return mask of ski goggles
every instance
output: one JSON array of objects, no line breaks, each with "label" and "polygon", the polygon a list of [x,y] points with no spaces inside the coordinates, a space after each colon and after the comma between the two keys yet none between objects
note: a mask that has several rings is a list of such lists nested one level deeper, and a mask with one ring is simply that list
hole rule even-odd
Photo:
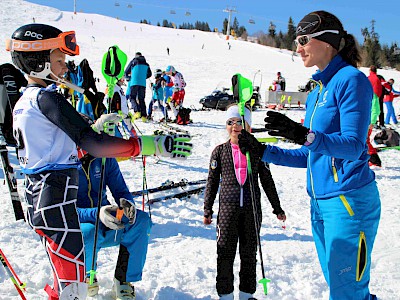
[{"label": "ski goggles", "polygon": [[238,126],[242,126],[243,124],[242,120],[227,120],[226,123],[226,125],[233,126],[235,124]]},{"label": "ski goggles", "polygon": [[298,47],[300,44],[300,46],[304,46],[309,43],[312,38],[328,33],[339,34],[339,31],[337,30],[325,30],[311,34],[303,35],[298,36],[294,41],[295,46]]},{"label": "ski goggles", "polygon": [[79,55],[79,47],[76,42],[75,31],[70,31],[66,32],[63,32],[58,35],[58,37],[49,39],[29,41],[24,41],[12,39],[6,39],[6,51],[16,51],[23,52],[40,51],[58,49],[64,53],[71,56]]}]

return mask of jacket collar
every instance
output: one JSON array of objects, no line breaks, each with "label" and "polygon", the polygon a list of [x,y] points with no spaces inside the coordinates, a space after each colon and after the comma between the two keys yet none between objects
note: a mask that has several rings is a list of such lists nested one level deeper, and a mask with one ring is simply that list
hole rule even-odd
[{"label": "jacket collar", "polygon": [[339,70],[348,65],[343,59],[340,55],[336,55],[331,61],[325,68],[325,69],[321,71],[319,69],[314,75],[313,73],[312,78],[316,81],[321,81],[324,86],[328,85],[327,84],[331,79]]}]

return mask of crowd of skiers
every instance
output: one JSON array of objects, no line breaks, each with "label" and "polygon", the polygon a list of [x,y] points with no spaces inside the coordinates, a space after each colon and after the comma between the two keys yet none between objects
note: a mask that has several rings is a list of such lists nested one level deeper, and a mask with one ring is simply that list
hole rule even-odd
[{"label": "crowd of skiers", "polygon": [[126,91],[126,96],[128,99],[128,106],[135,120],[140,118],[144,121],[152,118],[153,107],[156,102],[163,114],[161,121],[168,120],[168,106],[172,110],[174,118],[172,121],[176,120],[179,110],[182,106],[185,95],[185,91],[186,83],[182,74],[170,65],[163,71],[157,68],[154,73],[154,82],[151,82],[152,95],[147,111],[146,106],[145,98],[146,88],[146,80],[152,76],[152,71],[144,56],[138,51],[132,60],[125,69],[124,77],[128,83]]},{"label": "crowd of skiers", "polygon": [[[63,32],[52,26],[34,23],[18,28],[7,43],[14,64],[27,75],[28,84],[13,110],[13,125],[21,169],[26,174],[25,191],[27,206],[27,221],[43,242],[54,272],[54,285],[44,287],[51,300],[76,299],[81,300],[97,294],[99,287],[95,276],[97,253],[103,247],[120,246],[113,282],[113,292],[116,299],[130,300],[136,298],[132,282],[141,280],[146,257],[151,221],[147,213],[137,210],[115,158],[143,155],[158,155],[170,158],[185,158],[191,154],[190,136],[185,134],[138,136],[126,120],[128,130],[126,139],[116,137],[116,124],[125,121],[117,111],[145,121],[152,116],[155,102],[159,105],[166,121],[168,103],[176,118],[184,100],[186,84],[181,73],[172,66],[155,70],[152,97],[147,110],[145,100],[146,82],[153,74],[143,55],[138,51],[115,85],[112,99],[106,99],[107,115],[103,109],[94,108],[83,115],[58,90],[54,83],[65,85],[70,90],[80,90],[89,99],[101,98],[92,82],[88,83],[94,92],[84,91],[63,76],[69,71],[64,58],[80,54],[74,32]],[[268,163],[293,167],[307,168],[307,189],[310,199],[312,231],[322,271],[328,285],[331,299],[377,299],[369,290],[371,254],[380,218],[380,199],[373,172],[368,165],[369,156],[365,145],[368,129],[376,122],[383,88],[390,90],[383,99],[388,109],[386,123],[391,119],[397,124],[392,104],[397,92],[393,91],[393,78],[387,82],[378,78],[372,66],[369,79],[356,68],[360,58],[353,36],[345,31],[341,22],[333,15],[322,10],[306,14],[297,27],[295,43],[305,67],[319,67],[313,78],[318,86],[309,93],[304,124],[298,124],[279,112],[268,111],[265,121],[269,134],[291,140],[302,147],[295,149],[285,149],[260,143],[251,133],[251,110],[234,104],[227,109],[225,124],[230,139],[215,148],[211,154],[208,178],[204,201],[204,225],[212,222],[214,202],[220,186],[217,225],[217,267],[216,288],[220,299],[233,300],[234,282],[233,265],[238,244],[241,263],[239,278],[239,300],[255,299],[257,250],[261,223],[261,215],[259,179],[278,219],[285,220],[286,216],[281,206]],[[278,71],[277,81],[284,91],[284,79]],[[115,204],[107,198],[106,187],[110,188]],[[41,51],[26,51],[34,44]],[[126,95],[123,90],[124,80],[128,81]]]}]

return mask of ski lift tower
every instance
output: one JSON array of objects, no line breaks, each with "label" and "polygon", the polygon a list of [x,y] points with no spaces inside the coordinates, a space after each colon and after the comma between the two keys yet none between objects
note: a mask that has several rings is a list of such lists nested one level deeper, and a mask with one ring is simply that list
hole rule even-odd
[{"label": "ski lift tower", "polygon": [[76,0],[74,0],[74,14],[76,14]]},{"label": "ski lift tower", "polygon": [[227,8],[223,10],[223,12],[227,12],[228,14],[228,21],[226,34],[227,38],[225,39],[229,39],[230,31],[231,16],[233,12],[234,13],[237,12],[235,8],[236,7],[231,8],[227,7]]}]

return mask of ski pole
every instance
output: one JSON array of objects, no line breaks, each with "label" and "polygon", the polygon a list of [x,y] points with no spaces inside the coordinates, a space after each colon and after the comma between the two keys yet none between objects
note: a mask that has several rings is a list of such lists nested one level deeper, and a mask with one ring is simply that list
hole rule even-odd
[{"label": "ski pole", "polygon": [[105,168],[106,158],[102,158],[101,171],[99,190],[98,197],[97,209],[97,213],[95,227],[94,239],[93,252],[92,262],[91,269],[92,270],[88,271],[90,277],[89,278],[89,283],[91,286],[94,282],[94,277],[96,273],[95,269],[96,257],[96,253],[98,237],[99,224],[100,216],[100,212],[102,200],[103,182],[104,182]]},{"label": "ski pole", "polygon": [[[255,229],[256,233],[257,245],[259,250],[260,262],[261,267],[262,277],[263,278],[258,281],[263,285],[264,293],[267,296],[268,292],[267,284],[271,281],[265,277],[265,274],[263,258],[261,246],[261,241],[259,232],[260,228],[260,222],[258,219],[258,210],[256,204],[254,181],[251,165],[250,154],[247,150],[246,154],[247,164],[247,171],[249,179],[250,188],[254,220]],[[251,98],[253,89],[251,81],[241,76],[241,74],[235,74],[232,78],[233,92],[234,98],[236,98],[237,103],[240,116],[241,116],[243,127],[245,130],[245,120],[244,116],[245,110],[245,103]],[[242,87],[242,83],[246,85],[246,87]]]},{"label": "ski pole", "polygon": [[5,256],[2,250],[0,248],[0,260],[7,274],[17,290],[17,291],[23,300],[27,300],[23,292],[24,291],[25,291],[26,284],[21,282],[11,265]]}]

